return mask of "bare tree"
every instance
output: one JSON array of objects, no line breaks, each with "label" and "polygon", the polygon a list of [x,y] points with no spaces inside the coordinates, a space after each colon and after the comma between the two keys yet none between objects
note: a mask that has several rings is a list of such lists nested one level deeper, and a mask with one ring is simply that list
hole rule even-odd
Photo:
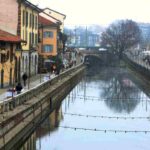
[{"label": "bare tree", "polygon": [[107,28],[105,32],[102,33],[101,42],[101,46],[109,50],[115,54],[117,54],[119,57],[120,58],[122,57],[122,53],[127,49],[135,45],[140,42],[141,38],[141,32],[136,22],[135,22],[131,20],[121,20],[112,24]]},{"label": "bare tree", "polygon": [[62,42],[63,46],[63,53],[64,53],[66,45],[67,40],[68,38],[67,34],[60,32],[59,34],[59,38]]}]

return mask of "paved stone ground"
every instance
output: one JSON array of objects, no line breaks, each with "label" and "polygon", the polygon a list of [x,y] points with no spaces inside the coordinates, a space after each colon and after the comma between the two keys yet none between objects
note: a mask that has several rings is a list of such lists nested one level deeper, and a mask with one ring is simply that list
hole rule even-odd
[{"label": "paved stone ground", "polygon": [[[28,89],[28,82],[27,80],[27,85],[24,87],[23,88],[22,92],[24,92],[36,86],[41,83],[46,81],[46,78],[50,75],[48,74],[38,74],[30,78],[30,82],[29,87]],[[10,88],[8,87],[6,88],[0,89],[0,102],[4,100],[5,99],[7,99],[7,94],[6,94],[8,89]],[[76,65],[81,63],[81,57],[79,56],[77,56],[76,61]],[[56,75],[52,74],[51,73],[50,78],[52,78]],[[23,86],[23,81],[22,84]]]},{"label": "paved stone ground", "polygon": [[[22,92],[24,92],[31,89],[32,88],[36,86],[41,83],[46,81],[46,77],[49,77],[49,74],[40,74],[42,75],[38,74],[30,78],[29,89],[28,88],[28,79],[27,81],[27,85],[24,87],[23,88]],[[5,87],[7,88],[0,89],[0,101],[4,101],[2,100],[7,99],[7,91],[9,88],[10,87]],[[52,74],[51,73],[50,78],[53,78],[55,76]],[[16,95],[16,92],[15,93]]]}]

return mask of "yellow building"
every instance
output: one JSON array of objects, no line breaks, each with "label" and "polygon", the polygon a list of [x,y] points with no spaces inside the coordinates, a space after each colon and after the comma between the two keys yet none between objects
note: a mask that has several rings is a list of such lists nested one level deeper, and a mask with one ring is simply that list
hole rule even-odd
[{"label": "yellow building", "polygon": [[17,56],[17,50],[19,51],[18,53],[20,53],[20,46],[21,41],[20,37],[7,32],[2,30],[0,30],[0,87],[3,88],[5,86],[11,85],[10,86],[15,84],[15,82],[19,80],[20,68],[20,58],[18,54]]},{"label": "yellow building", "polygon": [[18,35],[20,35],[22,39],[26,41],[26,44],[22,44],[22,52],[21,69],[21,73],[26,72],[29,76],[37,73],[38,65],[38,53],[37,49],[38,43],[38,15],[41,10],[39,8],[28,1],[26,0],[20,0],[19,3],[19,12],[18,29]]},{"label": "yellow building", "polygon": [[43,8],[43,12],[44,12],[55,18],[61,22],[61,26],[60,27],[62,33],[64,29],[64,20],[66,19],[66,15],[54,10],[49,8],[45,8],[44,10]]}]

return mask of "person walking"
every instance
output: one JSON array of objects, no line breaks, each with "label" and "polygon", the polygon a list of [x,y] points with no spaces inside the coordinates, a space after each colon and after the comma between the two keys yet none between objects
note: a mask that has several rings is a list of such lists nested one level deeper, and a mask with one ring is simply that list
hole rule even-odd
[{"label": "person walking", "polygon": [[22,89],[22,87],[21,83],[18,83],[16,86],[17,95],[18,94],[20,94]]},{"label": "person walking", "polygon": [[23,82],[24,82],[24,86],[26,86],[26,81],[28,77],[26,73],[25,72],[22,76]]}]

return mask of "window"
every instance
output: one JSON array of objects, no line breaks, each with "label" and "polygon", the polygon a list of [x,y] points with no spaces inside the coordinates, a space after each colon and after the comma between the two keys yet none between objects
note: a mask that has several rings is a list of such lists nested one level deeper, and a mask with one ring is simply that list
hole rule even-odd
[{"label": "window", "polygon": [[30,31],[29,40],[30,44],[29,42],[30,46],[32,42],[32,33]]},{"label": "window", "polygon": [[[4,63],[6,59],[6,54],[4,53],[4,54],[2,53],[0,54],[1,56],[1,63]],[[0,48],[4,50],[4,52],[5,52],[6,47],[6,43],[5,42],[1,42],[0,44]]]},{"label": "window", "polygon": [[34,28],[34,15],[32,15],[32,28]]},{"label": "window", "polygon": [[35,20],[35,29],[37,29],[38,24],[37,17],[36,15]]},{"label": "window", "polygon": [[24,40],[25,39],[24,36],[24,29],[23,32],[22,39]]},{"label": "window", "polygon": [[25,38],[28,43],[28,31],[26,29],[26,38]]},{"label": "window", "polygon": [[53,38],[53,32],[51,31],[48,31],[44,32],[44,36],[43,34],[44,38]]},{"label": "window", "polygon": [[53,51],[53,45],[44,45],[43,48],[43,52],[48,52],[46,53]]},{"label": "window", "polygon": [[22,19],[23,23],[23,27],[25,24],[25,11],[23,9],[23,15]]},{"label": "window", "polygon": [[35,43],[34,38],[34,33],[32,31],[32,43],[30,44],[34,44]]},{"label": "window", "polygon": [[32,14],[30,12],[30,29],[32,25]]},{"label": "window", "polygon": [[35,35],[35,43],[37,46],[38,42],[38,37],[36,33]]},{"label": "window", "polygon": [[26,12],[26,27],[28,27],[28,12]]},{"label": "window", "polygon": [[16,50],[21,50],[21,45],[19,44],[16,45]]},{"label": "window", "polygon": [[13,56],[13,44],[11,44],[10,47],[10,62],[12,62],[14,57]]}]

